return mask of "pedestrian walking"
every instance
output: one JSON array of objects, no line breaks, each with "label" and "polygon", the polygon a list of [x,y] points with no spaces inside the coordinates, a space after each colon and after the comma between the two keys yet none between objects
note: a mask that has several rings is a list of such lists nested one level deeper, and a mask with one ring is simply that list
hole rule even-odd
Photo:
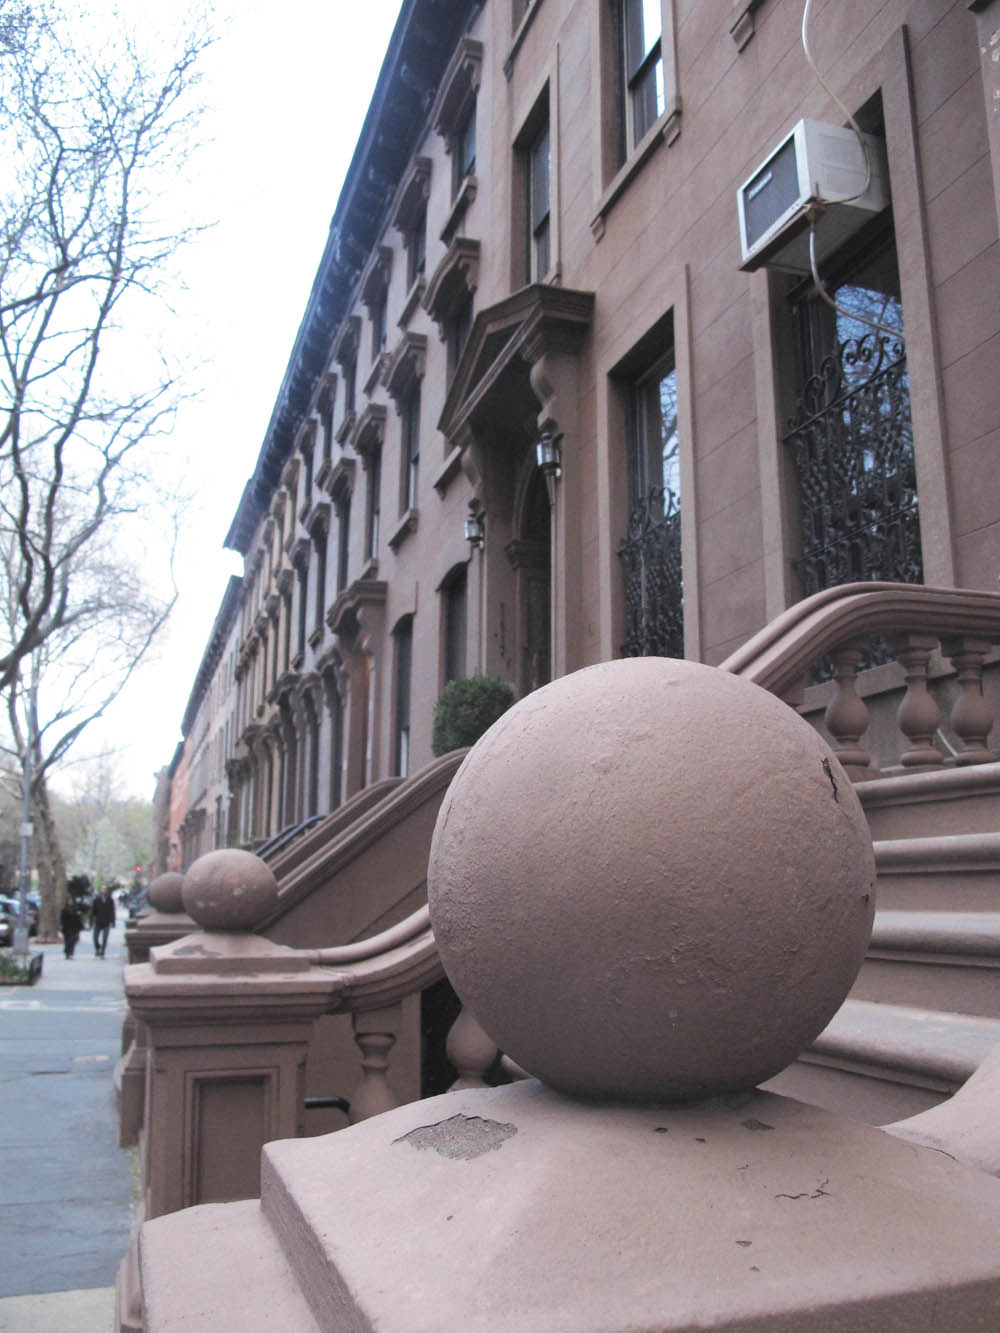
[{"label": "pedestrian walking", "polygon": [[83,920],[80,910],[72,896],[67,896],[65,904],[60,914],[60,930],[63,938],[64,954],[67,959],[72,958],[78,940],[83,928]]},{"label": "pedestrian walking", "polygon": [[93,939],[96,956],[101,957],[105,956],[109,931],[116,921],[115,905],[107,885],[102,885],[92,904]]}]

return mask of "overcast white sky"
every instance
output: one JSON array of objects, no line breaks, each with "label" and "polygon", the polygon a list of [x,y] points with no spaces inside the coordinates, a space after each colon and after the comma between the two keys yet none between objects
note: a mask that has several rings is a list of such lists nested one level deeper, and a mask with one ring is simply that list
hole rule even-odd
[{"label": "overcast white sky", "polygon": [[[277,7],[246,0],[219,0],[213,5],[221,37],[205,59],[203,95],[209,107],[194,167],[198,207],[204,220],[217,222],[186,254],[183,265],[187,284],[170,337],[179,337],[180,349],[207,359],[199,400],[183,407],[172,442],[179,458],[193,459],[199,494],[185,524],[178,571],[180,598],[156,662],[143,666],[105,721],[81,742],[79,758],[109,744],[119,751],[114,767],[124,794],[152,798],[156,771],[171,760],[193,681],[230,573],[241,573],[241,560],[221,548],[245,483],[253,469],[323,248],[329,225],[400,6],[400,0],[283,0]],[[76,764],[55,785],[74,786]],[[185,9],[182,0],[163,0],[167,8]]]}]

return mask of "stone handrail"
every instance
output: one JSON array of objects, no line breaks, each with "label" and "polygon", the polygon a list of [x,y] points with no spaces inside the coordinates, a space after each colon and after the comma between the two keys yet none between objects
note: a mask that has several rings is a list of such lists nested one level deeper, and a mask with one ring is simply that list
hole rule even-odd
[{"label": "stone handrail", "polygon": [[886,634],[913,632],[930,633],[946,638],[966,634],[1000,642],[1000,593],[984,591],[871,581],[848,584],[821,591],[791,606],[720,663],[720,669],[745,677],[779,695],[793,688],[810,666],[841,643],[877,633]]},{"label": "stone handrail", "polygon": [[904,673],[906,688],[896,719],[905,743],[898,762],[911,771],[940,768],[946,760],[938,741],[942,719],[938,702],[928,690],[929,663],[936,650],[951,660],[959,686],[949,721],[960,746],[951,756],[956,767],[995,761],[996,755],[986,744],[995,719],[983,695],[983,666],[993,644],[1000,641],[1000,592],[871,582],[850,584],[820,592],[788,609],[720,664],[720,668],[756,683],[794,704],[801,702],[807,670],[827,654],[833,659],[833,689],[824,719],[835,751],[851,780],[863,781],[879,774],[861,740],[869,725],[868,709],[855,688],[858,673],[872,635],[883,635]]}]

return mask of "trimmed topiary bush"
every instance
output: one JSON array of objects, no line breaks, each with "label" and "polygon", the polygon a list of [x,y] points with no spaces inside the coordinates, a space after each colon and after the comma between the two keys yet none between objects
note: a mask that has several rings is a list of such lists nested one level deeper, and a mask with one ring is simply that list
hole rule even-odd
[{"label": "trimmed topiary bush", "polygon": [[432,736],[432,748],[435,756],[440,756],[455,749],[473,745],[515,701],[514,691],[506,681],[496,676],[476,675],[471,677],[453,680],[446,685],[435,705]]}]

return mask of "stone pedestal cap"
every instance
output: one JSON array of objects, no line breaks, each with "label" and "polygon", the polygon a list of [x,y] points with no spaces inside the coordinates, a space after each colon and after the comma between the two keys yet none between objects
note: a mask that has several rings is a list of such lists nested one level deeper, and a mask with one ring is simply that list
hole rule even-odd
[{"label": "stone pedestal cap", "polygon": [[783,702],[753,684],[701,664],[647,657],[601,664],[563,678],[522,699],[473,747],[451,785],[436,823],[428,873],[430,911],[443,964],[459,995],[503,1051],[534,1075],[573,1095],[655,1101],[692,1099],[755,1085],[784,1068],[817,1036],[842,1003],[862,963],[873,918],[875,870],[870,832],[852,786],[822,738]]},{"label": "stone pedestal cap", "polygon": [[150,905],[157,913],[178,914],[184,911],[182,892],[184,877],[180,872],[169,871],[153,879],[148,887],[147,896]]},{"label": "stone pedestal cap", "polygon": [[265,863],[252,853],[239,849],[224,849],[208,853],[194,861],[183,877],[182,895],[184,908],[193,920],[206,931],[251,931],[272,913],[277,903],[278,891],[274,875]]}]

